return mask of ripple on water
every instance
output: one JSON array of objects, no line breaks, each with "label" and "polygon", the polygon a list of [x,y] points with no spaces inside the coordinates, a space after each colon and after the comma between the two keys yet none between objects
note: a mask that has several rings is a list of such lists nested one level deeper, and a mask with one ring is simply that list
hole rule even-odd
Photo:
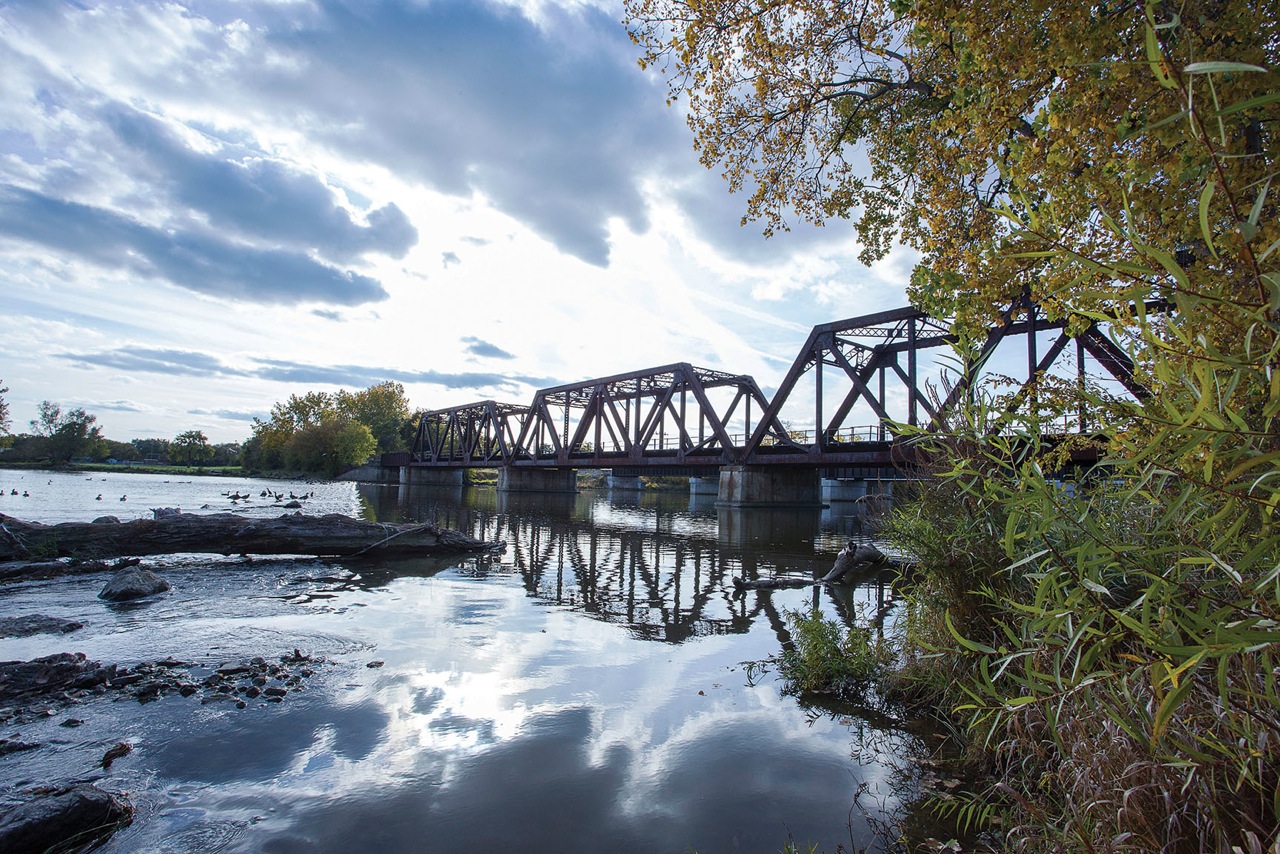
[{"label": "ripple on water", "polygon": [[160,825],[166,829],[162,831],[163,839],[156,850],[162,852],[214,852],[228,850],[243,836],[250,822],[245,820],[233,820],[217,819],[210,816],[204,810],[191,808],[179,808],[160,812],[155,818]]}]

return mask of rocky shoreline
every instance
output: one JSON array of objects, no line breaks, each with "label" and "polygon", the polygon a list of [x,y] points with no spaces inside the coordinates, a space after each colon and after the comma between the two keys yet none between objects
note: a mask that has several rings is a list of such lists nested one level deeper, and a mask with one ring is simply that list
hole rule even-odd
[{"label": "rocky shoreline", "polygon": [[[62,652],[26,661],[0,662],[0,724],[9,731],[0,740],[0,764],[9,755],[53,748],[43,743],[24,739],[20,727],[65,715],[59,726],[73,729],[85,723],[76,713],[91,702],[132,701],[145,704],[172,695],[205,705],[215,703],[241,709],[285,702],[287,698],[306,689],[306,682],[331,661],[295,649],[271,660],[258,656],[242,661],[199,663],[168,657],[127,666],[93,661],[82,653]],[[40,786],[5,791],[0,810],[0,850],[14,854],[55,850],[79,850],[100,841],[131,822],[133,808],[124,795],[99,788],[95,779],[46,781]],[[40,632],[64,634],[80,628],[79,623],[38,615],[0,620],[0,636],[23,636]],[[133,751],[130,741],[119,741],[104,752],[99,766],[104,774],[115,760]]]}]

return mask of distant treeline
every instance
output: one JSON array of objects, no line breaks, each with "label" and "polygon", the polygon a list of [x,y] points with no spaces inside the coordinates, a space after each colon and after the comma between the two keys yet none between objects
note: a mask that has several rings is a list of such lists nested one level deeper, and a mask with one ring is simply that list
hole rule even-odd
[{"label": "distant treeline", "polygon": [[333,476],[378,454],[407,449],[414,435],[419,415],[410,411],[402,384],[388,381],[354,392],[309,392],[274,405],[267,420],[254,419],[252,435],[247,441],[211,444],[201,430],[187,430],[171,440],[151,438],[123,442],[105,438],[95,416],[78,407],[64,412],[59,404],[46,400],[40,405],[38,417],[30,422],[31,431],[7,436],[7,408],[0,411],[6,417],[0,424],[0,459],[11,462],[34,462],[62,465],[78,460],[97,462],[138,462],[160,464],[211,466],[241,465],[254,470],[289,470]]}]

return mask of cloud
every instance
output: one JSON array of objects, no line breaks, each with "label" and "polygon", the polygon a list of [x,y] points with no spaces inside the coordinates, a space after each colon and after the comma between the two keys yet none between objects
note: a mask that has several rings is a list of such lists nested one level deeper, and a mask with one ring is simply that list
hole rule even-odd
[{"label": "cloud", "polygon": [[186,413],[194,415],[209,416],[236,421],[251,422],[258,419],[266,419],[269,413],[261,410],[251,411],[243,411],[223,409],[210,410],[206,409],[189,409]]},{"label": "cloud", "polygon": [[388,295],[379,282],[363,275],[330,267],[297,250],[264,249],[229,241],[219,235],[194,223],[183,229],[154,227],[108,209],[56,198],[12,185],[0,185],[0,236],[25,241],[108,268],[163,279],[194,292],[225,298],[272,304],[294,304],[307,301],[352,305],[386,299]]},{"label": "cloud", "polygon": [[691,229],[703,240],[711,244],[728,257],[763,264],[784,262],[797,252],[852,247],[856,237],[849,223],[837,219],[824,227],[815,226],[792,216],[788,221],[791,231],[780,231],[767,238],[762,234],[765,226],[761,220],[742,223],[749,194],[746,190],[737,194],[729,194],[727,183],[714,171],[702,170],[689,176],[671,189],[671,196],[683,213]]},{"label": "cloud", "polygon": [[549,387],[560,383],[554,378],[492,372],[467,372],[413,371],[353,365],[320,366],[286,361],[262,360],[263,367],[250,372],[259,378],[283,382],[361,387],[365,387],[389,380],[405,383],[419,383],[439,385],[449,389],[499,389],[516,392],[521,386]]},{"label": "cloud", "polygon": [[237,64],[240,90],[293,125],[310,128],[313,136],[355,158],[372,161],[448,194],[469,197],[476,194],[567,252],[593,265],[608,266],[608,221],[617,217],[637,232],[648,228],[648,215],[641,185],[647,172],[660,167],[662,151],[689,152],[676,110],[668,110],[633,63],[635,52],[613,15],[597,8],[543,9],[541,26],[512,10],[477,3],[361,4],[319,0],[290,26],[268,29],[254,54],[273,61]]},{"label": "cloud", "polygon": [[313,309],[311,313],[316,316],[320,317],[324,319],[336,322],[344,322],[345,318],[337,311],[320,309]]},{"label": "cloud", "polygon": [[465,345],[465,351],[471,355],[484,358],[515,359],[514,355],[492,344],[474,336],[465,336],[459,340]]},{"label": "cloud", "polygon": [[242,377],[292,383],[333,385],[351,387],[366,387],[389,380],[405,383],[421,383],[438,385],[451,389],[499,389],[513,392],[529,386],[537,388],[560,385],[556,378],[494,372],[470,372],[412,371],[395,368],[354,365],[323,366],[292,361],[259,359],[247,367],[232,367],[217,357],[200,352],[130,346],[90,353],[62,353],[57,357],[84,368],[104,367],[139,373],[213,377]]},{"label": "cloud", "polygon": [[57,356],[81,367],[108,367],[130,372],[162,373],[160,374],[210,377],[236,374],[240,372],[230,368],[218,358],[204,353],[167,349],[159,349],[136,346],[128,346],[95,353],[64,353]]},{"label": "cloud", "polygon": [[93,409],[103,409],[112,411],[131,412],[146,412],[153,411],[151,406],[129,400],[117,400],[115,401],[94,401],[85,405]]},{"label": "cloud", "polygon": [[442,266],[447,269],[453,265],[461,264],[461,260],[455,252],[449,251],[441,252],[442,258]]},{"label": "cloud", "polygon": [[214,228],[236,234],[247,241],[313,251],[336,262],[349,262],[370,251],[402,259],[418,239],[417,231],[397,205],[389,204],[367,213],[367,225],[359,225],[347,210],[337,204],[334,192],[312,174],[243,146],[219,146],[211,151],[197,151],[185,145],[169,127],[155,119],[122,105],[112,104],[101,111],[103,120],[125,145],[139,175],[148,175],[176,203],[203,215]]}]

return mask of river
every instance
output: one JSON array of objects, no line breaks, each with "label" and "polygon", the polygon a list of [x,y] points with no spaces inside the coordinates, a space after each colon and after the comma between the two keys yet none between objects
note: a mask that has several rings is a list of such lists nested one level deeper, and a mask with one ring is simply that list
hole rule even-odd
[{"label": "river", "polygon": [[[97,600],[105,574],[0,585],[0,615],[48,614],[86,624],[73,634],[0,639],[0,659],[17,660],[74,650],[100,661],[128,663],[171,656],[209,668],[259,655],[276,659],[297,649],[324,661],[304,688],[278,703],[252,702],[244,709],[175,696],[148,703],[100,698],[73,710],[79,727],[62,727],[65,711],[5,733],[46,747],[0,758],[0,785],[23,790],[50,779],[93,778],[104,788],[128,793],[138,813],[101,851],[266,851],[779,852],[790,840],[818,851],[884,850],[876,826],[893,817],[913,782],[904,757],[921,749],[918,736],[886,719],[817,712],[782,694],[772,674],[750,679],[744,663],[774,655],[787,638],[785,612],[815,606],[844,620],[892,620],[893,593],[884,575],[835,593],[817,588],[735,593],[731,577],[826,571],[844,542],[860,533],[852,505],[821,511],[727,511],[708,498],[666,492],[508,495],[482,488],[440,489],[227,478],[0,470],[0,513],[49,524],[110,514],[133,519],[159,506],[265,515],[282,512],[268,492],[300,495],[308,513],[343,512],[383,521],[431,521],[509,545],[505,554],[442,560],[359,561],[172,556],[146,562],[175,586],[155,600],[121,607]],[[123,739],[134,749],[105,772],[94,766],[108,747]]]}]

